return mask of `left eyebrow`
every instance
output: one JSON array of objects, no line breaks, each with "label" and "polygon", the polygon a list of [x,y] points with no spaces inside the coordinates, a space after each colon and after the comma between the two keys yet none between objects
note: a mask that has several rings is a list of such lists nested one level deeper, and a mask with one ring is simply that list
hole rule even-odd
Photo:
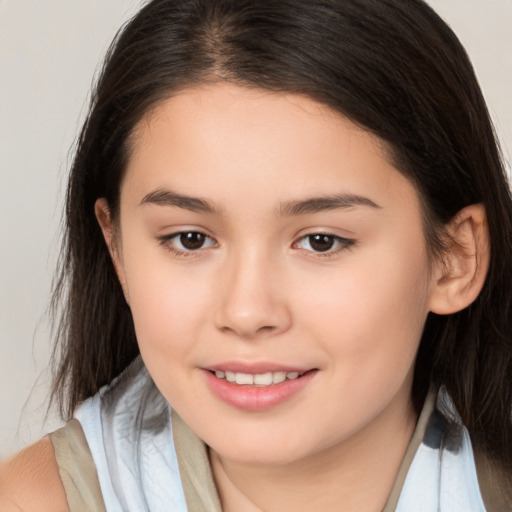
[{"label": "left eyebrow", "polygon": [[363,196],[351,194],[341,194],[330,196],[309,198],[304,200],[292,201],[288,201],[281,204],[279,212],[281,216],[294,216],[308,214],[313,214],[325,211],[337,209],[345,209],[357,206],[363,206],[378,209],[382,208],[369,198]]}]

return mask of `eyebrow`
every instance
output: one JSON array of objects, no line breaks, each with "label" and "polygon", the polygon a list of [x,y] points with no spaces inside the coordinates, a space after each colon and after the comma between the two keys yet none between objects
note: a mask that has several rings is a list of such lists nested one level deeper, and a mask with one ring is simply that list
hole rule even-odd
[{"label": "eyebrow", "polygon": [[[281,204],[279,210],[279,216],[296,216],[308,214],[313,214],[336,209],[347,209],[356,206],[363,206],[378,209],[382,208],[369,198],[354,194],[338,194],[338,195],[315,197],[302,200],[287,201]],[[152,204],[162,206],[176,207],[199,213],[205,213],[214,215],[220,213],[213,203],[203,198],[183,195],[168,189],[158,189],[145,195],[140,204]]]},{"label": "eyebrow", "polygon": [[183,195],[167,189],[158,189],[145,195],[140,204],[153,204],[163,206],[179,207],[180,208],[195,212],[213,214],[217,213],[217,210],[213,204],[207,200],[202,198]]},{"label": "eyebrow", "polygon": [[308,214],[313,214],[325,211],[337,209],[345,209],[357,206],[362,206],[379,209],[382,208],[369,198],[363,196],[352,194],[340,194],[338,195],[326,196],[318,197],[295,201],[288,201],[281,204],[280,213],[283,216],[294,216]]}]

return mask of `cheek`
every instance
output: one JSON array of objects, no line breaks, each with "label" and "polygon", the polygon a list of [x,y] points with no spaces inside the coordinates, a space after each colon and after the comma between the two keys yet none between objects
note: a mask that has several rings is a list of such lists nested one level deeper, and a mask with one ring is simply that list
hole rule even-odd
[{"label": "cheek", "polygon": [[301,307],[303,318],[307,318],[309,328],[325,346],[332,356],[332,364],[343,367],[341,374],[347,379],[355,378],[363,373],[369,382],[384,372],[397,372],[403,376],[409,369],[414,360],[428,311],[428,260],[420,237],[416,245],[411,245],[404,239],[401,250],[398,242],[394,244],[387,243],[372,247],[367,254],[363,248],[347,257],[344,264],[337,267],[335,275],[329,274],[319,280],[317,274],[315,282],[306,283],[309,293],[305,295]]},{"label": "cheek", "polygon": [[[157,361],[163,355],[185,357],[204,327],[209,309],[208,304],[212,286],[200,275],[200,271],[192,273],[169,263],[167,255],[164,250],[155,255],[155,251],[144,251],[136,249],[130,253],[130,258],[125,261],[125,268],[130,304],[138,342],[142,354]],[[167,357],[167,363],[177,359]]]}]

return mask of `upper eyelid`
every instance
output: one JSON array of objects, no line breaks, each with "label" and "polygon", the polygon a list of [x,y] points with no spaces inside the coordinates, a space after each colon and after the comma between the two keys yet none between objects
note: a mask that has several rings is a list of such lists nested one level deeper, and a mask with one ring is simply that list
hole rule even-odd
[{"label": "upper eyelid", "polygon": [[355,241],[355,239],[349,236],[345,236],[338,234],[334,233],[327,229],[322,229],[316,230],[312,230],[304,233],[299,236],[296,236],[295,240],[301,240],[308,237],[317,235],[321,235],[331,237],[339,240],[346,241]]},{"label": "upper eyelid", "polygon": [[214,237],[205,230],[199,229],[178,229],[180,230],[169,232],[171,233],[159,235],[158,236],[157,238],[162,239],[170,239],[174,238],[179,235],[190,233],[198,233],[203,235],[215,241],[215,237]]},{"label": "upper eyelid", "polygon": [[203,235],[207,238],[211,240],[216,243],[218,243],[216,239],[215,238],[204,231],[197,229],[193,229],[189,230],[182,230],[171,233],[167,235],[163,235],[158,238],[163,241],[168,241],[173,239],[181,235],[191,233],[195,233]]},{"label": "upper eyelid", "polygon": [[299,242],[312,236],[319,235],[321,235],[333,238],[339,242],[343,244],[344,243],[348,243],[352,244],[356,242],[356,240],[355,239],[342,236],[326,232],[313,232],[315,233],[311,233],[298,237],[294,243],[295,244]]}]

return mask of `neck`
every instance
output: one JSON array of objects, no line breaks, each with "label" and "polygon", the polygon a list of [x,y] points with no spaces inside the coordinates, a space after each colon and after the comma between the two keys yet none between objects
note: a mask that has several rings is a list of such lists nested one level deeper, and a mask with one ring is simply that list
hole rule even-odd
[{"label": "neck", "polygon": [[410,401],[397,400],[396,405],[392,404],[369,424],[348,439],[321,452],[290,463],[277,466],[253,465],[228,460],[212,450],[210,454],[213,472],[223,507],[224,512],[244,511],[249,512],[292,510],[296,512],[316,510],[339,512],[344,511],[373,512],[382,511],[392,488],[402,460],[413,433],[417,418]]}]

